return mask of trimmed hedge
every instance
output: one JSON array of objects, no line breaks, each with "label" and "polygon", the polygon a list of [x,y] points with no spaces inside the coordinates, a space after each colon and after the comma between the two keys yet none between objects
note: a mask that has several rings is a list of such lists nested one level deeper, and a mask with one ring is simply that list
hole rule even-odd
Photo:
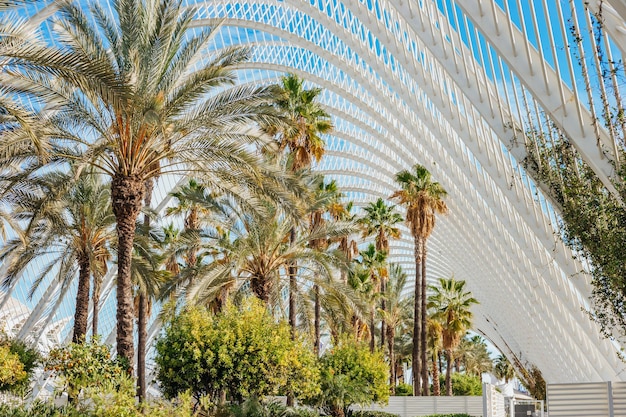
[{"label": "trimmed hedge", "polygon": [[462,413],[464,414],[439,414],[427,416],[424,417],[473,417],[472,415],[466,414]]},{"label": "trimmed hedge", "polygon": [[354,411],[351,413],[351,417],[399,417],[399,415],[391,413],[389,413],[381,411],[371,411],[364,410],[360,411]]}]

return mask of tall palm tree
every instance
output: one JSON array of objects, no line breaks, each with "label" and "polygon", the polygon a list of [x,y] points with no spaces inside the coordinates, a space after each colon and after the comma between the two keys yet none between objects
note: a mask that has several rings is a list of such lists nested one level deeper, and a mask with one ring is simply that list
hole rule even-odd
[{"label": "tall palm tree", "polygon": [[[324,182],[324,178],[320,176],[315,196],[309,217],[309,227],[312,232],[322,226],[328,221],[332,221],[332,219],[341,217],[344,207],[340,201],[342,196],[337,187],[336,181]],[[316,354],[320,354],[321,324],[321,315],[320,290],[319,285],[313,284],[314,308],[314,350]],[[317,250],[324,250],[331,242],[331,240],[325,239],[316,239],[309,242],[310,247]],[[324,214],[328,214],[329,220],[324,219]],[[340,236],[341,239],[346,236]]]},{"label": "tall palm tree", "polygon": [[[193,11],[185,9],[179,0],[120,0],[112,3],[113,13],[109,15],[96,1],[87,6],[64,2],[54,29],[63,40],[63,48],[55,51],[57,67],[52,72],[44,61],[40,72],[24,71],[15,76],[14,91],[47,97],[55,102],[57,127],[64,128],[52,139],[51,161],[72,158],[98,167],[111,178],[111,198],[118,236],[117,311],[117,349],[119,357],[126,358],[132,372],[133,344],[133,306],[131,270],[135,224],[143,204],[146,181],[166,173],[178,173],[200,177],[216,191],[240,192],[242,204],[250,197],[246,190],[259,188],[259,177],[269,178],[271,169],[265,169],[260,157],[251,153],[250,144],[259,142],[253,128],[258,124],[279,124],[272,106],[275,86],[252,86],[228,87],[236,82],[235,67],[248,58],[248,50],[240,48],[226,48],[207,55],[206,49],[212,38],[212,31],[192,29]],[[17,64],[29,61],[31,68],[43,59],[36,51],[11,52],[10,57]],[[285,177],[274,176],[274,185],[281,185]],[[0,145],[0,154],[10,150]]]},{"label": "tall palm tree", "polygon": [[[276,102],[277,107],[290,123],[282,128],[272,125],[267,128],[268,132],[276,137],[280,150],[287,149],[289,154],[290,168],[293,172],[310,168],[313,160],[320,161],[325,151],[325,144],[321,135],[330,133],[333,128],[329,115],[318,102],[318,98],[322,90],[318,88],[304,89],[303,80],[293,73],[282,77],[280,93]],[[292,330],[292,338],[295,338],[296,318],[296,301],[297,285],[296,281],[297,265],[289,266],[290,283],[289,288],[289,320]],[[291,242],[295,241],[295,227],[291,234]]]},{"label": "tall palm tree", "polygon": [[423,165],[415,164],[412,171],[404,170],[396,174],[396,181],[402,188],[391,195],[407,208],[406,220],[414,240],[414,251],[416,271],[415,276],[414,336],[413,369],[414,393],[419,396],[420,390],[419,385],[420,377],[422,382],[421,395],[428,395],[429,391],[428,372],[428,367],[426,355],[426,332],[427,328],[426,297],[426,243],[433,231],[435,224],[436,214],[446,214],[448,209],[444,199],[447,194],[443,187],[437,182],[432,181],[432,175]]},{"label": "tall palm tree", "polygon": [[465,287],[465,280],[458,281],[453,277],[448,279],[444,278],[440,278],[437,286],[430,286],[432,293],[429,299],[429,307],[436,311],[433,315],[433,319],[437,320],[442,324],[443,347],[446,353],[446,395],[452,395],[451,377],[451,371],[454,351],[471,325],[473,315],[471,311],[471,306],[479,303]]},{"label": "tall palm tree", "polygon": [[[373,202],[364,207],[365,215],[358,221],[364,226],[363,237],[367,237],[375,235],[375,240],[376,250],[384,252],[389,256],[389,239],[399,239],[401,234],[399,229],[396,225],[403,220],[401,215],[395,211],[395,206],[386,204],[381,197],[375,202]],[[385,327],[385,321],[381,320],[381,347],[385,349],[385,338],[386,334]],[[380,284],[381,293],[385,292],[386,281],[384,278]],[[385,297],[381,297],[381,304],[382,311],[385,311]]]},{"label": "tall palm tree", "polygon": [[372,287],[372,291],[370,295],[370,321],[369,325],[370,335],[370,349],[373,353],[375,349],[375,309],[376,302],[380,297],[381,293],[380,289],[381,283],[385,279],[388,272],[386,266],[387,254],[384,252],[376,250],[375,245],[371,243],[366,249],[359,252],[360,258],[358,261],[361,266],[369,275]]},{"label": "tall palm tree", "polygon": [[[91,279],[100,280],[106,272],[107,264],[110,257],[109,245],[114,236],[113,229],[115,219],[111,210],[109,185],[102,182],[99,175],[84,171],[75,179],[75,173],[48,172],[36,179],[37,189],[35,193],[27,194],[19,192],[6,197],[10,201],[14,218],[27,223],[23,236],[9,240],[0,251],[0,261],[5,262],[9,265],[4,284],[10,284],[29,264],[38,259],[46,259],[47,263],[40,271],[31,290],[31,295],[48,273],[58,266],[57,279],[63,285],[69,285],[78,273],[78,284],[74,322],[73,342],[84,342],[88,326],[88,314]],[[94,315],[98,315],[97,300],[94,299]]]},{"label": "tall palm tree", "polygon": [[411,316],[408,313],[413,302],[411,298],[406,296],[403,291],[407,280],[407,275],[398,264],[391,264],[389,268],[389,280],[388,285],[383,293],[383,297],[387,300],[386,310],[381,310],[381,316],[386,324],[387,340],[389,356],[390,374],[390,383],[393,394],[397,383],[396,363],[395,350],[394,351],[396,333],[397,329]]}]

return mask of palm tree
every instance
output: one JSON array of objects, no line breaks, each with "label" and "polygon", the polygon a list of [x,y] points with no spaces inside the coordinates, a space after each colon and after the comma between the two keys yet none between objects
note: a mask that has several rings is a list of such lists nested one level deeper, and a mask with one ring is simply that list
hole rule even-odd
[{"label": "palm tree", "polygon": [[446,395],[452,395],[451,379],[450,379],[453,356],[453,352],[460,342],[462,338],[470,327],[473,315],[471,311],[471,306],[478,303],[471,293],[465,289],[465,281],[458,281],[453,277],[448,279],[442,278],[438,279],[438,286],[430,286],[432,294],[429,298],[429,307],[436,311],[433,315],[433,319],[437,320],[442,324],[443,347],[446,353]]},{"label": "palm tree", "polygon": [[[253,127],[259,124],[279,124],[272,106],[275,90],[273,86],[245,86],[226,88],[236,82],[235,67],[248,58],[248,50],[240,48],[226,48],[208,56],[205,49],[212,38],[212,31],[191,29],[193,13],[176,0],[123,0],[113,2],[113,14],[106,13],[95,1],[88,8],[76,4],[62,3],[60,17],[54,28],[63,39],[63,49],[55,50],[57,68],[53,71],[44,65],[39,72],[23,72],[19,74],[19,91],[54,98],[57,111],[55,119],[62,130],[50,140],[57,145],[49,152],[51,160],[78,159],[81,163],[95,165],[111,177],[112,208],[116,218],[118,242],[117,305],[117,349],[119,357],[127,359],[132,372],[133,344],[133,305],[131,270],[135,224],[143,205],[146,181],[166,173],[178,173],[202,178],[213,190],[233,193],[239,189],[242,204],[248,200],[250,189],[260,189],[259,177],[269,178],[272,170],[261,162],[261,157],[252,154],[249,145],[259,141]],[[28,61],[33,66],[43,59],[36,51],[17,51],[10,56],[17,64]],[[285,177],[274,176],[273,186],[282,186]],[[88,132],[96,140],[87,140],[82,134]],[[2,145],[0,154],[12,151]]]},{"label": "palm tree", "polygon": [[505,384],[512,380],[515,376],[515,369],[504,355],[500,354],[495,360],[494,369],[494,375],[500,380],[504,380]]},{"label": "palm tree", "polygon": [[[320,161],[325,151],[325,144],[321,135],[330,133],[333,128],[329,115],[321,106],[317,100],[322,90],[318,88],[305,89],[301,78],[294,74],[288,74],[282,78],[281,93],[276,101],[276,105],[281,113],[290,123],[282,128],[275,125],[267,125],[268,132],[276,137],[280,150],[287,149],[290,157],[290,169],[294,172],[309,168],[313,160]],[[297,285],[296,281],[297,265],[289,265],[290,282],[289,287],[289,320],[292,330],[292,338],[295,338],[296,318],[296,299]],[[290,240],[295,242],[295,227],[291,234]]]},{"label": "palm tree", "polygon": [[413,165],[413,171],[404,170],[396,174],[396,182],[401,186],[401,190],[394,192],[390,198],[396,198],[407,208],[406,220],[414,240],[414,251],[416,271],[415,275],[414,338],[413,365],[414,395],[420,395],[419,382],[421,377],[422,384],[421,391],[422,395],[428,395],[429,391],[428,380],[428,372],[426,356],[426,335],[427,325],[426,302],[426,242],[434,230],[436,214],[446,214],[448,210],[447,205],[442,199],[448,194],[438,182],[433,182],[430,172],[420,164]]},{"label": "palm tree", "polygon": [[[31,295],[53,267],[58,266],[57,279],[63,285],[69,285],[78,272],[78,284],[74,322],[73,342],[84,342],[88,324],[88,314],[91,278],[97,282],[105,275],[110,254],[109,245],[113,237],[113,227],[115,219],[111,210],[109,185],[101,182],[99,175],[83,171],[76,179],[74,172],[67,173],[49,172],[33,180],[37,187],[31,195],[19,192],[5,196],[11,202],[12,212],[15,219],[27,222],[22,236],[9,240],[0,253],[0,261],[8,263],[7,275],[3,284],[8,285],[32,262],[46,257],[47,263],[40,271],[31,290]],[[98,314],[97,289],[94,293],[94,318]]]},{"label": "palm tree", "polygon": [[[364,238],[375,235],[376,250],[384,252],[389,256],[389,238],[398,239],[401,234],[399,229],[396,225],[403,220],[401,215],[395,211],[395,206],[386,204],[381,197],[377,201],[369,204],[364,209],[366,214],[358,221],[364,227],[363,234]],[[386,335],[384,319],[381,323],[381,347],[385,349],[385,337]],[[383,279],[380,284],[380,289],[383,294],[385,291],[386,281]],[[382,311],[385,311],[385,298],[382,296],[381,303]]]},{"label": "palm tree", "polygon": [[431,363],[433,386],[433,396],[440,396],[439,371],[438,360],[442,345],[442,324],[437,320],[430,316],[427,321],[427,347],[430,355],[429,358]]},{"label": "palm tree", "polygon": [[251,291],[268,306],[279,306],[280,300],[279,291],[289,265],[298,262],[303,273],[301,277],[321,286],[330,285],[334,267],[345,267],[345,262],[339,251],[330,249],[324,250],[311,248],[309,244],[312,240],[335,238],[353,230],[352,225],[344,223],[327,223],[305,233],[299,235],[290,243],[292,221],[269,203],[264,210],[255,212],[231,213],[229,229],[232,237],[228,239],[219,239],[219,232],[215,230],[205,232],[209,239],[204,243],[212,248],[218,243],[220,256],[215,261],[196,267],[194,283],[187,297],[202,303],[212,300],[219,289],[224,283],[234,280],[249,282]]},{"label": "palm tree", "polygon": [[[478,335],[475,335],[470,338],[463,339],[457,350],[463,345],[465,345],[464,351],[462,357],[465,372],[470,375],[479,376],[486,372],[491,372],[493,369],[493,363],[487,349],[487,345],[482,337]],[[457,354],[455,350],[455,358]]]},{"label": "palm tree", "polygon": [[373,353],[375,349],[375,305],[381,293],[380,288],[382,281],[386,279],[387,272],[386,264],[387,254],[384,252],[376,250],[375,245],[371,243],[366,249],[359,252],[360,258],[358,262],[364,270],[369,276],[372,287],[369,295],[370,301],[370,321],[369,325],[370,335],[370,349]]},{"label": "palm tree", "polygon": [[[178,204],[167,208],[166,213],[168,216],[177,215],[183,215],[185,232],[197,233],[200,229],[203,219],[209,217],[208,214],[216,210],[219,204],[214,195],[210,193],[206,186],[196,179],[190,178],[188,182],[171,193],[171,195]],[[197,245],[192,245],[188,250],[185,259],[186,265],[192,267],[196,265],[197,259]]]},{"label": "palm tree", "polygon": [[[320,176],[313,203],[309,217],[309,225],[311,232],[324,225],[328,221],[324,218],[324,214],[328,213],[331,221],[335,218],[339,218],[343,216],[344,207],[340,202],[342,195],[338,190],[336,182],[333,180],[328,183],[324,183],[324,178]],[[313,288],[314,304],[314,350],[317,355],[320,351],[321,328],[321,317],[320,290],[318,285],[314,284]],[[331,241],[327,239],[317,239],[309,242],[310,247],[317,250],[322,250],[328,247]],[[338,238],[342,239],[347,236],[341,236]]]},{"label": "palm tree", "polygon": [[387,341],[389,354],[390,376],[390,383],[393,394],[397,383],[396,363],[395,350],[394,351],[396,331],[402,323],[404,323],[409,317],[408,311],[413,303],[411,298],[405,296],[403,290],[406,285],[407,275],[398,264],[391,264],[389,270],[389,284],[383,293],[383,296],[387,302],[387,308],[380,312],[384,322],[386,323]]}]

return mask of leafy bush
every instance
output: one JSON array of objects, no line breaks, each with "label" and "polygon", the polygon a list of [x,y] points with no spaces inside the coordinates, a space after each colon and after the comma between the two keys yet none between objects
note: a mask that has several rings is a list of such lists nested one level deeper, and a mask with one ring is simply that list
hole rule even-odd
[{"label": "leafy bush", "polygon": [[28,388],[31,375],[34,369],[40,361],[40,356],[38,352],[24,342],[16,339],[10,339],[0,332],[0,392],[6,391],[18,395],[23,396]]},{"label": "leafy bush", "polygon": [[16,407],[6,404],[0,404],[0,417],[92,417],[89,413],[79,411],[72,407],[64,407],[58,408],[51,404],[38,401],[29,406],[25,405]]},{"label": "leafy bush", "polygon": [[463,414],[439,414],[427,416],[424,417],[474,417],[470,415],[462,413]]},{"label": "leafy bush", "polygon": [[260,301],[250,298],[244,302],[241,309],[229,304],[222,314],[212,317],[206,309],[196,307],[188,308],[166,325],[164,335],[157,343],[155,360],[158,367],[158,376],[162,391],[168,399],[188,390],[198,399],[206,395],[218,403],[222,391],[227,393],[232,401],[240,404],[245,397],[275,395],[280,391],[293,393],[296,398],[305,399],[319,392],[319,371],[316,366],[314,354],[301,342],[291,341],[289,326],[285,323],[277,323]]},{"label": "leafy bush", "polygon": [[399,417],[399,415],[397,414],[380,411],[374,411],[362,410],[360,411],[352,411],[351,416],[352,417]]},{"label": "leafy bush", "polygon": [[67,391],[69,398],[77,398],[83,389],[94,389],[98,390],[113,383],[114,388],[118,386],[123,382],[124,368],[121,363],[111,357],[110,347],[96,339],[89,343],[71,344],[65,347],[53,349],[50,353],[44,369],[57,375],[63,384],[61,388]]},{"label": "leafy bush", "polygon": [[328,352],[320,359],[321,375],[321,394],[308,403],[320,408],[327,414],[337,417],[343,417],[348,414],[349,408],[352,404],[366,405],[374,402],[385,403],[389,398],[388,369],[381,352],[371,353],[366,345],[357,343],[351,340],[345,340]]},{"label": "leafy bush", "polygon": [[[482,396],[482,381],[480,377],[455,372],[451,374],[452,391],[454,396]],[[445,376],[441,375],[440,378],[440,385],[442,392],[445,392]]]},{"label": "leafy bush", "polygon": [[395,396],[412,396],[413,394],[413,386],[408,384],[403,383],[399,383],[395,388]]}]

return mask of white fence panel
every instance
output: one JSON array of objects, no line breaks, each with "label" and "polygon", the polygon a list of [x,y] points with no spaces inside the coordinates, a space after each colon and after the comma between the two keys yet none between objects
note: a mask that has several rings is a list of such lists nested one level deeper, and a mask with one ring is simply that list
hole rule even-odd
[{"label": "white fence panel", "polygon": [[576,384],[551,384],[547,386],[548,410],[550,417],[612,417],[610,411],[610,398],[611,396],[609,383],[580,383]]},{"label": "white fence panel", "polygon": [[626,417],[626,382],[612,382],[613,394],[613,407],[614,417]]},{"label": "white fence panel", "polygon": [[354,407],[355,410],[371,410],[388,412],[399,415],[401,417],[413,417],[426,416],[434,414],[445,414],[464,413],[476,417],[483,417],[483,397],[473,396],[445,397],[408,397],[390,397],[388,405],[382,406],[375,404],[365,407]]},{"label": "white fence panel", "polygon": [[497,390],[495,386],[485,383],[483,386],[483,411],[484,417],[506,417],[505,410],[505,399],[503,395]]}]

